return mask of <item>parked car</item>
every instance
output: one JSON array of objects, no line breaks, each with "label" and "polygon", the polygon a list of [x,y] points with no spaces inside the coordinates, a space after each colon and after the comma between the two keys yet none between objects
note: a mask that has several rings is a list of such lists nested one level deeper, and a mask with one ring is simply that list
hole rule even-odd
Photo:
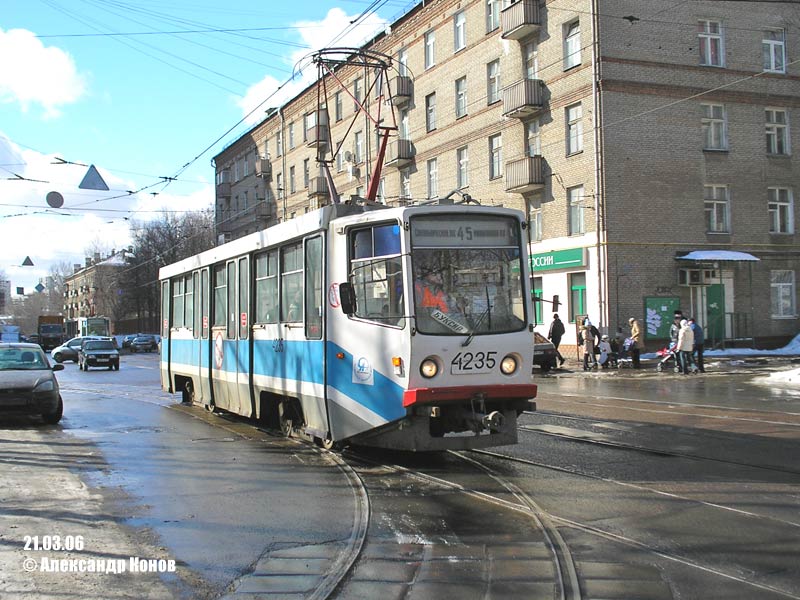
[{"label": "parked car", "polygon": [[128,348],[130,348],[131,344],[135,338],[143,334],[136,333],[138,334],[133,334],[125,335],[122,340],[122,347],[123,349]]},{"label": "parked car", "polygon": [[534,353],[533,364],[539,366],[545,374],[556,367],[557,365],[557,352],[553,343],[540,333],[534,331]]},{"label": "parked car", "polygon": [[109,339],[99,339],[95,340],[84,340],[78,354],[78,360],[79,368],[84,371],[88,371],[90,367],[106,367],[109,369],[119,370],[120,361],[119,357],[119,353],[113,340]]},{"label": "parked car", "polygon": [[158,350],[158,342],[154,335],[142,335],[134,338],[130,345],[131,352],[152,352]]},{"label": "parked car", "polygon": [[61,364],[51,366],[44,351],[35,343],[0,343],[0,396],[0,412],[31,414],[39,414],[47,424],[59,423],[63,413],[63,402],[54,372],[65,369]]},{"label": "parked car", "polygon": [[87,340],[102,340],[113,341],[111,337],[91,336],[78,336],[69,340],[60,346],[55,348],[50,352],[54,362],[61,363],[68,360],[78,363],[78,353],[83,342]]}]

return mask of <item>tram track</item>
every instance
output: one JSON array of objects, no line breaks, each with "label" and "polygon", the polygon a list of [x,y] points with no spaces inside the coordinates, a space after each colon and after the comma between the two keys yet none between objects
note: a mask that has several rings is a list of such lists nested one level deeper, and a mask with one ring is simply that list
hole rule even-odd
[{"label": "tram track", "polygon": [[[642,541],[583,522],[556,515],[543,509],[539,509],[553,525],[569,528],[596,537],[611,541],[683,566],[714,575],[736,583],[745,585],[763,592],[768,592],[794,600],[800,600],[799,595],[775,586],[748,579],[734,572],[729,572],[673,552],[669,552]],[[509,461],[536,467],[548,469],[601,481],[635,488],[709,506],[737,512],[745,516],[760,518],[770,518],[765,516],[701,501],[626,483],[581,472],[487,450],[474,449],[467,452],[494,460]],[[777,520],[781,524],[786,524],[800,528],[800,524]]]}]

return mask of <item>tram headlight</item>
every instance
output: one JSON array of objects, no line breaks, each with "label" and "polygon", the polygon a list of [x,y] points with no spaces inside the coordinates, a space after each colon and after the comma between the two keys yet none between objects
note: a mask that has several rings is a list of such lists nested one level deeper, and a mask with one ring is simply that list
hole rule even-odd
[{"label": "tram headlight", "polygon": [[430,358],[425,358],[420,365],[420,372],[423,377],[430,378],[434,377],[438,371],[438,365],[434,360]]},{"label": "tram headlight", "polygon": [[516,359],[513,355],[508,355],[501,360],[500,366],[501,372],[507,375],[513,374],[517,369],[518,364]]}]

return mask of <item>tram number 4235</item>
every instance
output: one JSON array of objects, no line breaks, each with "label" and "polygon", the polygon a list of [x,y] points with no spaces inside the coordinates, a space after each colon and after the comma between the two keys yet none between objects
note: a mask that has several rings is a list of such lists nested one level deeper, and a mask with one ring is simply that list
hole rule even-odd
[{"label": "tram number 4235", "polygon": [[482,373],[489,372],[494,369],[497,363],[497,351],[490,351],[488,352],[459,352],[451,361],[451,371],[454,374],[467,373]]}]

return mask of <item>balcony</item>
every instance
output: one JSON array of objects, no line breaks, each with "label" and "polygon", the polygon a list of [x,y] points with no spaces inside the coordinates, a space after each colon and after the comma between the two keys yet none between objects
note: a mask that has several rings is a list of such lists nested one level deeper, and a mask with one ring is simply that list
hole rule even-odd
[{"label": "balcony", "polygon": [[542,110],[544,103],[544,85],[542,80],[538,79],[530,79],[526,78],[515,83],[507,87],[502,90],[503,102],[503,116],[524,119],[529,117]]},{"label": "balcony", "polygon": [[255,162],[255,176],[262,178],[266,181],[271,181],[272,176],[272,172],[271,161],[267,158],[262,158],[258,157]]},{"label": "balcony", "polygon": [[408,76],[397,76],[390,81],[390,87],[391,99],[393,106],[402,107],[409,103],[413,95],[413,80]]},{"label": "balcony", "polygon": [[217,189],[216,189],[218,197],[222,197],[231,198],[231,186],[230,182],[221,182],[217,184]]},{"label": "balcony", "polygon": [[309,128],[306,132],[307,147],[314,148],[327,148],[328,142],[330,136],[327,124],[318,124]]},{"label": "balcony", "polygon": [[396,139],[389,144],[386,155],[385,164],[395,166],[399,168],[404,166],[413,161],[415,152],[413,143],[409,140],[401,139]]},{"label": "balcony", "polygon": [[520,0],[510,5],[501,11],[501,37],[504,39],[519,40],[538,32],[541,24],[539,12],[539,5],[538,0]]},{"label": "balcony", "polygon": [[327,179],[320,176],[311,178],[309,182],[308,192],[309,198],[329,197],[329,191]]},{"label": "balcony", "polygon": [[537,155],[532,157],[528,157],[518,160],[508,162],[505,166],[505,191],[516,193],[524,193],[533,191],[543,189],[545,185],[544,170],[544,161],[542,156]]}]

